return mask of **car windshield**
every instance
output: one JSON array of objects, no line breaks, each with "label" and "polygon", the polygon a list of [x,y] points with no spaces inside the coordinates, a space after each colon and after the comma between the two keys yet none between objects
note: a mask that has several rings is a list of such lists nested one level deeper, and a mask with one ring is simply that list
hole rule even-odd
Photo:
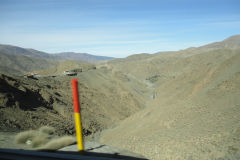
[{"label": "car windshield", "polygon": [[72,0],[41,0],[37,1],[21,0],[0,0],[0,155],[0,159],[137,159],[151,159],[156,160],[167,159],[188,159],[196,160],[207,159],[218,160],[227,159],[236,160],[240,159],[240,21],[240,2],[233,0],[165,0],[86,0],[82,1]]}]

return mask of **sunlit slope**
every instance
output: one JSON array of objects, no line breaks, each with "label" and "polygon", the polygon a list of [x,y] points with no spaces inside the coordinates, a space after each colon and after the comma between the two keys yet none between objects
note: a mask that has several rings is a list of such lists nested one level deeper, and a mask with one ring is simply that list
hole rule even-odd
[{"label": "sunlit slope", "polygon": [[17,131],[37,128],[43,125],[49,125],[55,127],[58,134],[74,134],[74,128],[72,96],[71,80],[76,77],[79,81],[79,96],[80,102],[84,137],[96,132],[118,124],[122,120],[137,112],[145,107],[145,101],[152,98],[148,96],[151,90],[143,83],[120,72],[116,72],[109,69],[96,69],[82,72],[81,72],[76,76],[63,76],[63,75],[54,77],[50,76],[42,76],[35,78],[26,78],[19,76],[17,77],[0,74],[0,123],[0,129],[3,131]]},{"label": "sunlit slope", "polygon": [[[182,50],[175,52],[160,52],[162,53],[152,55],[148,54],[143,54],[133,55],[128,57],[124,59],[116,59],[108,62],[107,64],[117,70],[121,70],[122,72],[132,74],[138,78],[145,79],[150,79],[153,77],[158,77],[156,78],[161,80],[166,79],[173,78],[179,75],[179,70],[181,74],[182,69],[192,69],[192,66],[198,67],[198,60],[204,61],[200,64],[212,65],[210,64],[218,63],[226,58],[231,55],[231,53],[240,49],[240,35],[236,35],[228,38],[222,41],[209,44],[204,46],[198,47],[192,47],[188,49]],[[199,53],[201,58],[201,56],[215,56],[216,60],[210,62],[207,58],[196,60],[196,62],[192,61],[193,58],[198,58],[197,56]],[[218,58],[221,54],[223,59]],[[188,64],[191,62],[190,67]]]},{"label": "sunlit slope", "polygon": [[27,72],[32,72],[37,70],[41,70],[45,69],[50,68],[56,65],[58,62],[52,59],[47,59],[35,57],[33,57],[26,55],[16,54],[14,55],[2,53],[0,51],[0,71],[1,73],[12,74],[17,74],[17,75],[26,73]]},{"label": "sunlit slope", "polygon": [[[83,118],[83,127],[90,128],[91,131],[98,131],[112,126],[118,124],[122,120],[137,112],[145,107],[145,103],[146,99],[150,99],[150,97],[146,97],[144,93],[148,94],[149,90],[140,82],[136,80],[129,78],[121,72],[115,72],[111,70],[107,69],[97,69],[86,72],[82,72],[75,77],[68,77],[64,76],[58,77],[58,81],[62,82],[62,86],[69,86],[65,90],[67,91],[65,97],[68,97],[69,102],[72,96],[71,93],[71,89],[69,83],[72,78],[78,78],[80,84],[84,84],[79,86],[79,93],[81,109],[81,113]],[[138,90],[133,90],[130,81],[134,81],[134,84],[138,84]]]},{"label": "sunlit slope", "polygon": [[99,116],[99,118],[95,120],[99,123],[104,117],[108,117],[108,119],[105,118],[103,123],[108,125],[118,122],[123,119],[133,114],[138,111],[144,107],[144,97],[131,89],[131,87],[127,83],[129,82],[124,82],[118,79],[116,74],[115,74],[110,70],[93,70],[93,71],[82,73],[79,77],[79,82],[86,84],[90,88],[94,88],[96,95],[93,94],[92,97],[89,97],[93,104],[87,108],[91,111],[87,113],[90,117],[92,113],[93,114]]},{"label": "sunlit slope", "polygon": [[[195,49],[191,52],[187,50],[176,52],[162,53],[154,57],[138,61],[134,64],[127,62],[122,66],[118,63],[116,67],[136,76],[140,79],[145,79],[152,76],[149,80],[154,83],[156,96],[148,105],[145,109],[130,117],[123,121],[118,127],[105,131],[102,136],[101,141],[108,144],[128,149],[142,154],[151,159],[199,159],[236,158],[240,153],[240,57],[240,50],[236,47],[217,47],[214,49]],[[225,39],[224,44],[228,46]]]},{"label": "sunlit slope", "polygon": [[37,71],[38,74],[43,75],[59,75],[64,73],[64,71],[78,70],[83,72],[86,71],[93,69],[95,69],[95,65],[90,63],[77,61],[69,60],[65,60],[67,61],[60,61],[58,64],[51,68],[44,70]]}]

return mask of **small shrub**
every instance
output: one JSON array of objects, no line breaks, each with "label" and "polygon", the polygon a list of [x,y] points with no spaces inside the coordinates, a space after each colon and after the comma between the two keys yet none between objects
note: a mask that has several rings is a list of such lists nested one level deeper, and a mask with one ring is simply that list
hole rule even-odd
[{"label": "small shrub", "polygon": [[70,136],[63,136],[65,137],[56,138],[58,139],[53,139],[46,144],[40,148],[37,149],[41,150],[57,150],[64,147],[72,144],[76,142],[75,138]]},{"label": "small shrub", "polygon": [[55,130],[53,127],[47,126],[43,126],[37,130],[33,130],[25,131],[20,133],[15,136],[15,142],[19,144],[27,144],[32,146],[30,147],[40,150],[57,150],[64,147],[74,143],[76,142],[75,138],[70,136],[66,136],[58,138],[56,138],[53,134]]},{"label": "small shrub", "polygon": [[33,130],[28,130],[30,131],[26,131],[18,133],[15,137],[15,142],[19,144],[23,144],[27,142],[28,140],[32,141],[32,140],[36,135],[37,137],[37,132]]},{"label": "small shrub", "polygon": [[42,133],[44,133],[50,135],[54,133],[55,129],[53,127],[49,126],[44,126],[40,128],[39,127],[39,131]]},{"label": "small shrub", "polygon": [[49,141],[47,137],[46,136],[42,136],[40,135],[38,136],[33,138],[32,143],[32,147],[34,148],[39,147],[45,144]]}]

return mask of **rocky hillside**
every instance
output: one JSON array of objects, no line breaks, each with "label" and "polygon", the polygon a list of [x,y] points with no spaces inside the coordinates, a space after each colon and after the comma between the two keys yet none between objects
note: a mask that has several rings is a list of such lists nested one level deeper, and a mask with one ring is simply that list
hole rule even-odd
[{"label": "rocky hillside", "polygon": [[130,81],[141,86],[135,79],[129,79],[120,72],[116,73],[111,70],[105,69],[99,69],[88,72],[81,72],[76,77],[61,76],[53,77],[49,76],[34,78],[14,77],[1,74],[0,79],[0,127],[1,131],[16,131],[30,129],[34,129],[44,125],[49,125],[55,127],[59,135],[68,134],[74,134],[74,127],[72,99],[72,94],[70,82],[72,78],[79,78],[79,83],[81,108],[81,112],[83,117],[83,124],[85,136],[102,130],[120,122],[122,120],[137,112],[144,107],[144,96],[138,93],[146,90],[142,87],[143,91],[133,91]]},{"label": "rocky hillside", "polygon": [[29,56],[37,58],[53,58],[52,56],[44,52],[39,51],[32,49],[28,49],[15,46],[10,45],[6,45],[0,44],[0,53],[8,55],[12,55],[13,56],[18,55],[22,55]]},{"label": "rocky hillside", "polygon": [[42,70],[51,68],[57,65],[58,63],[58,61],[51,59],[46,59],[33,57],[26,55],[20,55],[18,54],[14,55],[2,53],[0,53],[0,72],[3,73],[14,75],[20,75],[24,74],[28,72],[33,72],[37,70]]},{"label": "rocky hillside", "polygon": [[240,155],[240,62],[240,36],[233,36],[221,42],[215,43],[197,48],[193,48],[176,52],[161,53],[145,60],[140,60],[133,62],[127,60],[122,64],[112,64],[112,67],[124,71],[137,77],[142,81],[146,80],[152,83],[154,87],[154,99],[147,104],[146,108],[126,119],[118,126],[112,129],[106,130],[101,137],[101,142],[111,145],[124,148],[144,155],[150,159],[239,159]]},{"label": "rocky hillside", "polygon": [[[234,36],[225,40],[200,47],[195,47],[173,52],[162,52],[158,54],[142,54],[130,56],[124,59],[117,59],[104,62],[92,69],[80,73],[76,76],[70,77],[61,75],[51,76],[44,76],[36,78],[26,78],[1,74],[0,79],[0,130],[13,131],[38,128],[43,125],[50,125],[56,127],[58,134],[74,134],[72,110],[72,98],[70,84],[71,78],[78,78],[79,82],[81,110],[85,136],[99,131],[103,131],[100,136],[100,141],[104,144],[126,149],[143,155],[150,159],[233,159],[239,159],[240,155],[240,51],[240,36]],[[70,61],[60,63],[51,69],[44,70],[45,74],[60,73],[64,70],[85,67],[80,64]],[[16,69],[8,67],[12,70]]]}]

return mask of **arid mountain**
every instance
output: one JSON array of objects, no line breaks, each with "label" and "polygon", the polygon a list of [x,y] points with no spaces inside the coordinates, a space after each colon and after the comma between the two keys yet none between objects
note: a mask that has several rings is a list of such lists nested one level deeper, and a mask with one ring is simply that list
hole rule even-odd
[{"label": "arid mountain", "polygon": [[113,72],[107,69],[100,69],[89,72],[82,72],[75,76],[74,77],[62,76],[53,77],[49,76],[34,78],[14,77],[1,74],[0,79],[0,131],[15,131],[38,128],[43,125],[49,125],[55,127],[59,135],[68,134],[74,134],[73,106],[72,102],[71,79],[74,78],[79,78],[79,84],[81,112],[83,118],[83,122],[84,134],[85,136],[110,127],[140,110],[144,107],[144,96],[139,94],[136,90],[132,90],[132,87],[138,86],[139,89],[146,90],[141,83],[134,79],[127,78],[120,72]]},{"label": "arid mountain", "polygon": [[[183,50],[171,52],[164,52],[157,54],[145,54],[133,55],[126,58],[110,60],[96,65],[96,68],[81,72],[76,76],[71,77],[60,75],[53,77],[46,74],[58,74],[64,70],[80,68],[85,66],[91,68],[91,64],[74,62],[70,60],[59,63],[50,69],[41,71],[46,75],[38,78],[27,78],[4,75],[0,75],[0,130],[23,130],[31,128],[35,129],[42,125],[51,125],[57,128],[59,134],[72,134],[74,130],[72,116],[72,98],[70,84],[71,78],[78,78],[79,82],[81,110],[85,136],[102,130],[99,140],[104,144],[114,146],[142,154],[150,159],[191,159],[195,160],[202,159],[239,159],[240,155],[240,51],[240,36],[233,36],[223,41],[199,47],[194,47]],[[10,65],[9,69],[16,70]]]},{"label": "arid mountain", "polygon": [[61,62],[67,60],[71,60],[85,62],[96,62],[98,61],[112,59],[111,57],[97,56],[92,55],[83,53],[68,53],[50,54],[32,49],[28,49],[9,45],[0,45],[0,70],[2,73],[13,74],[22,74],[27,72],[31,72],[41,70],[47,69],[55,67]]},{"label": "arid mountain", "polygon": [[211,44],[201,47],[202,48],[208,48],[217,49],[215,48],[222,49],[239,49],[240,47],[240,35],[234,35],[236,36],[232,36],[220,42],[211,43]]},{"label": "arid mountain", "polygon": [[51,68],[58,64],[58,61],[51,59],[40,58],[34,57],[28,55],[20,54],[14,54],[4,53],[0,52],[0,72],[3,73],[14,75],[19,75],[23,74],[27,72],[32,72],[37,70],[41,70]]},{"label": "arid mountain", "polygon": [[[178,63],[184,60],[190,62],[193,57],[199,54],[203,54],[211,56],[215,55],[217,58],[217,54],[221,54],[225,57],[229,55],[230,57],[232,52],[237,52],[240,48],[240,35],[236,35],[228,38],[220,42],[218,42],[199,47],[192,47],[188,49],[184,50],[176,51],[162,52],[159,54],[146,54],[134,55],[130,56],[125,59],[116,59],[106,62],[106,64],[113,68],[117,70],[121,70],[125,72],[133,75],[139,78],[146,79],[153,77],[159,76],[166,77],[173,77],[178,74],[175,70],[179,69],[181,72],[183,66],[188,67],[184,63],[179,67],[174,63]],[[174,69],[174,71],[169,71],[169,66],[172,66],[171,69]],[[211,61],[207,59],[205,61],[209,66],[208,61]],[[210,63],[218,63],[218,58],[215,62]],[[135,57],[133,62],[132,57]]]},{"label": "arid mountain", "polygon": [[131,55],[125,58],[117,58],[113,60],[108,61],[108,64],[113,64],[120,63],[124,62],[123,63],[127,61],[127,62],[132,61],[132,62],[141,60],[145,60],[149,58],[154,56],[153,54],[143,53],[141,54],[137,54]]},{"label": "arid mountain", "polygon": [[0,53],[2,53],[12,55],[19,55],[19,54],[33,57],[40,58],[54,59],[67,60],[71,60],[87,62],[94,62],[98,61],[105,60],[113,59],[113,57],[99,56],[97,56],[85,53],[66,52],[51,54],[33,49],[23,48],[15,46],[9,45],[4,45],[0,44]]},{"label": "arid mountain", "polygon": [[0,44],[0,54],[12,55],[13,56],[18,55],[22,55],[34,57],[39,58],[54,58],[51,55],[44,52],[39,51],[32,49],[28,49],[15,46],[9,45],[4,45]]},{"label": "arid mountain", "polygon": [[102,135],[101,142],[111,145],[124,148],[144,155],[150,159],[239,159],[240,157],[240,59],[240,36],[233,36],[223,41],[196,48],[189,49],[176,52],[170,52],[158,54],[145,60],[127,61],[116,64],[109,63],[113,69],[123,71],[127,74],[136,77],[141,81],[147,81],[151,82],[154,88],[153,100],[148,102],[144,109],[123,121],[119,126],[105,131]]},{"label": "arid mountain", "polygon": [[53,54],[54,57],[58,59],[65,60],[72,60],[86,62],[95,62],[100,61],[113,59],[113,57],[99,56],[92,55],[85,53],[80,53],[68,52],[65,52],[61,53]]}]

